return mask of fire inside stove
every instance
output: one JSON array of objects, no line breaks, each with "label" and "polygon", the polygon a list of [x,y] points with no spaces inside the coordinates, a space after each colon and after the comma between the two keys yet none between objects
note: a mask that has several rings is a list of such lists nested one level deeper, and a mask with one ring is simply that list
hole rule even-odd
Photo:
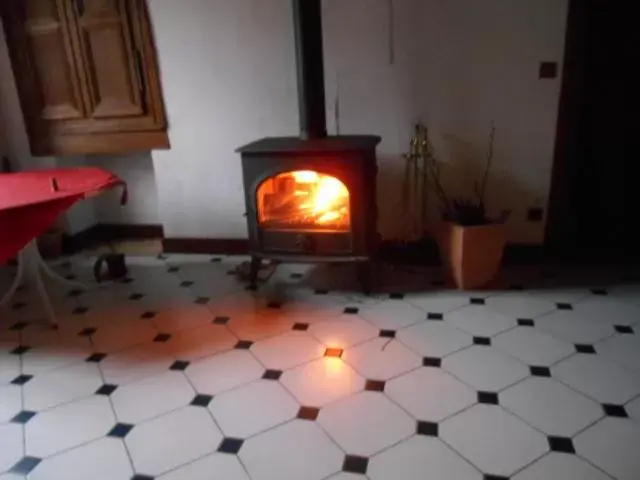
[{"label": "fire inside stove", "polygon": [[279,174],[264,181],[260,186],[257,193],[258,219],[263,228],[292,230],[312,230],[349,231],[350,225],[349,190],[338,178],[313,171],[301,170]]}]

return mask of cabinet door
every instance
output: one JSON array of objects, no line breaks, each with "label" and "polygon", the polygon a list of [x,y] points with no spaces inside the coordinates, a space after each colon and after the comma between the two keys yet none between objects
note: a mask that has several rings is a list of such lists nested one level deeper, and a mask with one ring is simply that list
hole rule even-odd
[{"label": "cabinet door", "polygon": [[22,100],[29,106],[24,109],[29,129],[41,133],[46,132],[48,122],[83,119],[86,113],[68,27],[65,0],[26,0],[19,2],[14,1],[7,5],[5,21],[7,37],[11,39],[13,46],[11,50],[14,69]]},{"label": "cabinet door", "polygon": [[78,35],[79,51],[83,67],[83,74],[86,87],[88,117],[94,119],[124,118],[144,115],[146,111],[144,103],[144,76],[142,70],[142,56],[133,39],[131,28],[132,0],[75,0],[72,4]]}]

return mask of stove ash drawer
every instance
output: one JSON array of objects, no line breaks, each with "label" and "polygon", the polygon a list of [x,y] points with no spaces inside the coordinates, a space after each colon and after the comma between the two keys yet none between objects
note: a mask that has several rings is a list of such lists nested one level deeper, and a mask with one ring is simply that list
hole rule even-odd
[{"label": "stove ash drawer", "polygon": [[353,249],[352,242],[352,237],[350,233],[326,233],[304,232],[263,231],[261,234],[261,250],[268,252],[290,253],[312,255],[351,254]]}]

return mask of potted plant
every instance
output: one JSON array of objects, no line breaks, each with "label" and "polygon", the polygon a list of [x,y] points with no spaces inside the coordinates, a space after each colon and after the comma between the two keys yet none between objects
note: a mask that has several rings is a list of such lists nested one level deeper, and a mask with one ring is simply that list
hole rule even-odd
[{"label": "potted plant", "polygon": [[472,289],[484,286],[493,279],[500,267],[505,243],[504,224],[510,212],[505,210],[496,218],[489,217],[485,205],[485,194],[492,162],[495,133],[495,127],[491,129],[489,144],[484,171],[480,180],[474,184],[474,195],[470,197],[450,197],[443,188],[440,176],[440,166],[429,147],[426,131],[426,127],[422,126],[426,158],[425,165],[439,201],[442,221],[436,230],[436,237],[443,265],[449,275],[460,289]]}]

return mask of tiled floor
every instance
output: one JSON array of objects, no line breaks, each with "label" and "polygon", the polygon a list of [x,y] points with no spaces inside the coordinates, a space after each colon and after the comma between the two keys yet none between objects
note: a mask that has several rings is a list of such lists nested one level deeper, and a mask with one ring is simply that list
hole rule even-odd
[{"label": "tiled floor", "polygon": [[[355,291],[350,267],[280,266],[270,281],[257,292],[247,291],[234,274],[234,266],[245,259],[235,257],[169,256],[165,258],[130,258],[130,280],[85,292],[51,289],[60,324],[58,331],[47,329],[38,303],[24,290],[0,318],[0,480],[149,480],[324,480],[390,479],[477,480],[636,480],[640,478],[640,284],[620,280],[616,272],[569,272],[566,278],[533,269],[505,273],[505,290],[459,292],[442,287],[437,271],[406,271],[387,269],[381,274],[386,292],[367,297]],[[80,257],[57,269],[81,279],[89,277],[90,260]],[[4,289],[11,273],[5,269],[1,284]]]}]

